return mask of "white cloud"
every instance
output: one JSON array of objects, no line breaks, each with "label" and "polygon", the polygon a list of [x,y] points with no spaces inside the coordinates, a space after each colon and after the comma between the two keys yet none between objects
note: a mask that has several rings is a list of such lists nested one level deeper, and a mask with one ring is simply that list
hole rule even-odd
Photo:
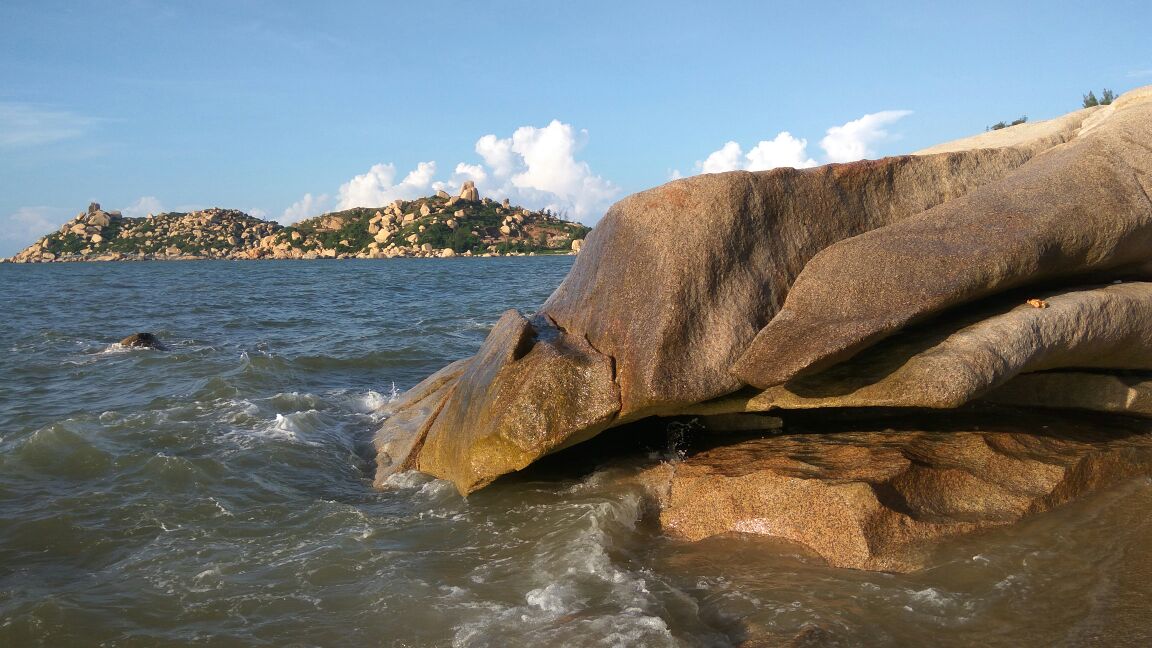
[{"label": "white cloud", "polygon": [[255,218],[266,220],[268,219],[269,214],[266,209],[258,208],[252,208],[244,211],[249,215]]},{"label": "white cloud", "polygon": [[620,191],[615,184],[593,172],[587,163],[576,159],[576,154],[587,139],[587,131],[577,131],[569,124],[554,120],[544,127],[524,126],[516,129],[510,138],[498,138],[492,134],[481,137],[474,148],[488,167],[477,165],[459,165],[456,170],[458,176],[475,181],[482,194],[508,198],[515,203],[538,209],[546,208],[578,220],[596,221]]},{"label": "white cloud", "polygon": [[816,166],[817,162],[807,155],[807,140],[802,138],[796,138],[787,131],[782,131],[772,140],[764,140],[759,142],[746,156],[748,163],[745,168],[750,171],[758,171],[781,167],[803,168]]},{"label": "white cloud", "polygon": [[702,173],[718,173],[743,169],[743,152],[741,147],[736,141],[729,141],[720,149],[710,154],[699,166]]},{"label": "white cloud", "polygon": [[[699,173],[716,173],[737,170],[758,171],[781,167],[806,168],[820,164],[807,153],[807,139],[794,137],[789,131],[782,131],[771,140],[761,140],[745,154],[737,141],[728,141],[724,146],[708,155],[704,161],[697,161],[696,166]],[[825,153],[826,162],[847,162],[877,155],[873,146],[891,137],[884,127],[910,114],[908,110],[891,110],[868,114],[842,125],[829,128],[820,144]],[[673,179],[680,176],[676,170]]]},{"label": "white cloud", "polygon": [[67,209],[45,206],[33,206],[20,208],[0,220],[0,257],[12,256],[41,237],[56,230],[74,214]]},{"label": "white cloud", "polygon": [[122,210],[123,216],[136,218],[146,216],[149,214],[159,214],[165,211],[161,202],[155,196],[143,196],[127,207]]},{"label": "white cloud", "polygon": [[283,212],[279,221],[286,224],[295,223],[320,214],[328,210],[330,205],[330,196],[327,194],[314,195],[310,193],[306,193],[302,198],[294,203]]},{"label": "white cloud", "polygon": [[480,138],[475,145],[475,150],[482,158],[496,176],[505,177],[512,175],[516,165],[516,157],[512,151],[513,139],[499,139],[493,134],[489,134]]},{"label": "white cloud", "polygon": [[889,134],[884,127],[912,113],[906,110],[889,110],[864,115],[858,119],[828,129],[826,135],[821,141],[821,147],[824,151],[829,162],[847,162],[877,156],[872,145],[889,138]]},{"label": "white cloud", "polygon": [[[455,194],[465,181],[473,180],[482,196],[498,199],[508,198],[512,203],[535,209],[545,209],[587,222],[597,220],[620,191],[616,185],[593,172],[587,163],[576,159],[576,154],[587,138],[587,131],[578,131],[568,124],[555,120],[543,127],[524,126],[516,129],[509,138],[500,138],[493,134],[484,135],[476,141],[474,148],[483,163],[458,162],[449,178],[436,181],[437,162],[421,162],[398,183],[395,164],[379,163],[341,185],[336,195],[335,209],[382,206],[397,199],[415,199],[440,189]],[[330,208],[331,199],[327,194],[315,195],[309,193],[284,211],[281,222],[293,222],[317,215]]]},{"label": "white cloud", "polygon": [[50,110],[30,104],[11,102],[0,102],[0,147],[13,148],[38,146],[75,138],[82,136],[100,120],[66,111]]},{"label": "white cloud", "polygon": [[746,155],[737,141],[729,141],[720,149],[712,153],[702,162],[696,163],[701,173],[717,173],[736,170],[758,171],[781,167],[802,168],[816,166],[817,162],[807,155],[807,140],[792,136],[788,131],[782,131],[773,140],[760,140]]},{"label": "white cloud", "polygon": [[341,186],[338,193],[337,209],[342,210],[357,207],[378,207],[398,199],[411,199],[427,194],[436,171],[436,162],[421,162],[399,183],[395,183],[396,170],[394,164],[376,164],[366,173],[356,176]]}]

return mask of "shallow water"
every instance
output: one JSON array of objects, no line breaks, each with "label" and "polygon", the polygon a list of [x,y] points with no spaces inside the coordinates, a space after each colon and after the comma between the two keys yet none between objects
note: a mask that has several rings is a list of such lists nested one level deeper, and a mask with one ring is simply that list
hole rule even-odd
[{"label": "shallow water", "polygon": [[[893,575],[830,569],[792,545],[745,538],[722,538],[689,545],[659,538],[637,492],[614,481],[612,470],[556,480],[537,473],[496,483],[464,500],[448,485],[412,473],[394,478],[392,491],[372,491],[370,439],[380,421],[376,408],[432,371],[474,351],[504,308],[536,309],[567,272],[571,258],[104,264],[0,266],[0,471],[0,645],[601,646],[728,646],[752,636],[774,643],[803,631],[820,645],[1147,645],[1152,642],[1152,481],[1140,479],[1006,529],[946,544],[923,573]],[[116,349],[115,340],[147,329],[171,347],[167,352]]]}]

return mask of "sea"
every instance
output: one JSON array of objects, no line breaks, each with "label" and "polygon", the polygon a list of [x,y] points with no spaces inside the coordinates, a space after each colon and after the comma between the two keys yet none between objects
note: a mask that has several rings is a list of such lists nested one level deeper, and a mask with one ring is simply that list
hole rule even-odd
[{"label": "sea", "polygon": [[[413,472],[393,477],[384,491],[372,488],[372,436],[382,423],[381,407],[439,367],[475,352],[503,310],[535,311],[571,268],[571,257],[0,265],[0,646],[457,646],[1018,646],[1151,645],[1152,629],[1152,481],[1136,480],[1003,529],[944,543],[922,572],[893,574],[830,568],[796,545],[739,535],[689,543],[663,537],[641,493],[606,468],[570,471],[529,470],[462,498],[451,485]],[[124,349],[116,341],[139,330],[156,333],[168,350]],[[669,446],[659,460],[677,461],[681,453]]]}]

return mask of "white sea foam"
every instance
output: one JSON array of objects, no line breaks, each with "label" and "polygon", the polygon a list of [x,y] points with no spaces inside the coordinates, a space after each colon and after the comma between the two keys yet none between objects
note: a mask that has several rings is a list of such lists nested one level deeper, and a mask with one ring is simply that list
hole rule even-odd
[{"label": "white sea foam", "polygon": [[269,431],[294,440],[300,440],[303,433],[314,431],[317,425],[316,419],[319,413],[315,410],[310,409],[305,411],[275,415],[275,420]]},{"label": "white sea foam", "polygon": [[[663,606],[641,575],[615,563],[610,554],[617,538],[633,533],[641,512],[642,503],[638,494],[629,493],[607,500],[581,501],[548,506],[549,524],[559,527],[534,543],[537,548],[530,574],[524,583],[523,604],[491,610],[456,627],[454,646],[490,645],[501,637],[518,636],[528,643],[554,645],[585,644],[593,636],[597,645],[677,645],[660,615]],[[473,574],[473,582],[486,582],[492,574]],[[607,609],[623,611],[609,614],[591,611]],[[566,513],[565,520],[555,520],[555,513]]]},{"label": "white sea foam", "polygon": [[[464,501],[459,495],[454,485],[449,481],[437,479],[428,475],[414,471],[407,471],[391,475],[384,480],[383,485],[388,489],[408,491],[409,495],[425,503],[440,502],[447,499],[457,502]],[[444,512],[436,510],[426,510],[421,514],[436,517],[445,517]]]}]

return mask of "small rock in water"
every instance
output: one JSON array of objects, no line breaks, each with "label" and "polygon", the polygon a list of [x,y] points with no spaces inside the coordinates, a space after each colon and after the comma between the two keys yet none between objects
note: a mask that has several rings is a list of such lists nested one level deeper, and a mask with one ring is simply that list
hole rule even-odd
[{"label": "small rock in water", "polygon": [[164,346],[154,334],[147,332],[139,332],[122,339],[119,344],[126,347],[139,348],[148,348],[160,350],[165,350]]}]

